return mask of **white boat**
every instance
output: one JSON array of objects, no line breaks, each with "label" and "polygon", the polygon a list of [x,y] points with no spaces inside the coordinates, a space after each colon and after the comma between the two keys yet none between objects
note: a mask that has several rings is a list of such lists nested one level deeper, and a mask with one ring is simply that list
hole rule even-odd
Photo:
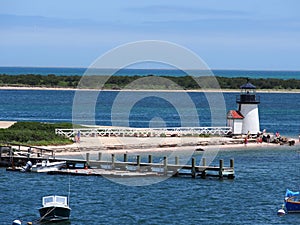
[{"label": "white boat", "polygon": [[43,160],[43,161],[32,166],[31,171],[34,172],[44,172],[55,171],[59,170],[65,166],[66,166],[66,161],[58,162],[50,162],[47,160]]},{"label": "white boat", "polygon": [[40,216],[40,221],[56,221],[69,220],[71,211],[71,209],[69,206],[68,197],[64,196],[59,196],[53,195],[51,196],[46,196],[42,198],[42,206],[39,210]]}]

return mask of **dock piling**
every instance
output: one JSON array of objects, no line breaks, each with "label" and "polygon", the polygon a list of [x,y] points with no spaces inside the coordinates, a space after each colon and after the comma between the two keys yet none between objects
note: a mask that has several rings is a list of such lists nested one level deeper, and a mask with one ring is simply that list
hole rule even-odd
[{"label": "dock piling", "polygon": [[196,161],[194,157],[192,159],[192,163],[191,172],[192,178],[196,178],[196,168],[195,167]]},{"label": "dock piling", "polygon": [[230,168],[234,168],[234,159],[230,159]]},{"label": "dock piling", "polygon": [[115,167],[115,154],[110,155],[112,156],[112,160],[111,169],[114,169]]},{"label": "dock piling", "polygon": [[175,165],[179,165],[179,157],[177,156],[175,156]]},{"label": "dock piling", "polygon": [[90,162],[90,153],[86,153],[86,166],[89,166]]},{"label": "dock piling", "polygon": [[163,160],[164,166],[164,175],[167,175],[168,170],[168,166],[167,163],[168,165],[168,160],[166,156],[165,155]]},{"label": "dock piling", "polygon": [[98,161],[101,161],[102,157],[102,153],[100,151],[98,154]]},{"label": "dock piling", "polygon": [[223,167],[224,163],[222,159],[220,159],[219,164],[219,178],[222,179],[223,179]]},{"label": "dock piling", "polygon": [[140,171],[140,167],[141,161],[140,155],[137,155],[137,159],[136,157],[137,163],[136,161],[137,167],[137,171]]},{"label": "dock piling", "polygon": [[202,159],[202,166],[204,166],[205,168],[206,164],[206,158],[204,156]]}]

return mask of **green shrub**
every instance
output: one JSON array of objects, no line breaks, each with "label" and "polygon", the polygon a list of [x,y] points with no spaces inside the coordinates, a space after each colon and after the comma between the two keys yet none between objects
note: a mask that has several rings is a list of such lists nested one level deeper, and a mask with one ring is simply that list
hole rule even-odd
[{"label": "green shrub", "polygon": [[73,141],[66,137],[59,135],[55,134],[55,128],[62,128],[69,129],[74,126],[70,123],[59,123],[53,124],[49,123],[31,122],[17,122],[10,127],[6,129],[0,129],[0,142],[5,143],[9,142],[21,144],[36,145],[58,145],[69,144]]}]

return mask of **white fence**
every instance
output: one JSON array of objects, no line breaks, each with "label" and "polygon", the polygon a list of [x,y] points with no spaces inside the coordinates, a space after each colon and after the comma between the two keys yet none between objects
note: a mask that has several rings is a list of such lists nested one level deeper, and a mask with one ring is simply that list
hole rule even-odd
[{"label": "white fence", "polygon": [[123,137],[174,137],[189,136],[212,135],[225,136],[232,132],[231,127],[189,127],[167,128],[128,128],[118,127],[116,128],[112,127],[107,128],[90,128],[68,129],[55,129],[56,134],[63,135],[67,137],[72,137],[76,136],[79,132],[81,137],[110,137],[114,136]]}]

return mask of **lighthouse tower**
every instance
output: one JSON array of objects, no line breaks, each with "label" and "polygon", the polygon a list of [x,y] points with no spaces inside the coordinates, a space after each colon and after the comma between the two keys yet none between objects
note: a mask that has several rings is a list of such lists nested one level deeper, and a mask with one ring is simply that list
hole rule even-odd
[{"label": "lighthouse tower", "polygon": [[256,96],[256,87],[249,82],[249,79],[247,79],[247,83],[241,86],[241,92],[236,101],[238,105],[238,112],[244,117],[243,119],[241,133],[246,135],[249,131],[251,134],[257,134],[260,130],[259,118],[258,107],[259,102],[260,104],[260,100],[259,96]]}]

